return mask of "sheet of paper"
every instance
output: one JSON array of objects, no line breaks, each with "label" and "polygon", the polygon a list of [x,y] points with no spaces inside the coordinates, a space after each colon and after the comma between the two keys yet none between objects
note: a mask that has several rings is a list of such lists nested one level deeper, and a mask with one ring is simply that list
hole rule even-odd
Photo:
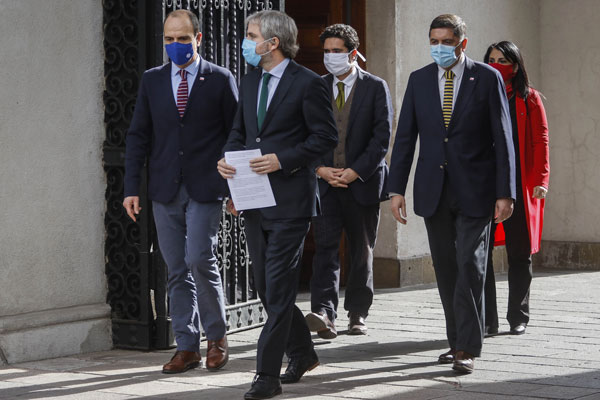
[{"label": "sheet of paper", "polygon": [[225,161],[236,168],[236,173],[232,179],[227,179],[230,191],[235,207],[238,211],[276,206],[276,204],[270,183],[267,175],[260,175],[252,171],[249,165],[249,161],[262,155],[260,149],[235,151],[225,153]]}]

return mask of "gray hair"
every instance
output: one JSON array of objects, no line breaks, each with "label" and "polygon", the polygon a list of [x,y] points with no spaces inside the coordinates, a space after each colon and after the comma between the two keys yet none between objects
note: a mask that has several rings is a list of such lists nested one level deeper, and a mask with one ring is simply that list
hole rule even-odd
[{"label": "gray hair", "polygon": [[247,28],[249,23],[256,24],[260,27],[261,35],[267,40],[274,37],[278,38],[280,43],[279,48],[285,57],[293,59],[296,55],[299,49],[297,42],[298,29],[293,19],[286,14],[280,11],[270,10],[266,10],[255,13],[247,17],[245,23]]}]

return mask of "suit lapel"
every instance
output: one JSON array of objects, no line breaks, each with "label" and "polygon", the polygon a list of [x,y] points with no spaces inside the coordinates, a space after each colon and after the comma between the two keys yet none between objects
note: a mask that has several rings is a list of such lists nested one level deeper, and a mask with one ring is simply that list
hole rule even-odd
[{"label": "suit lapel", "polygon": [[192,87],[188,100],[188,106],[186,106],[186,114],[190,108],[189,106],[193,101],[193,100],[199,96],[198,93],[201,92],[200,87],[205,83],[209,76],[212,72],[212,68],[209,63],[204,60],[200,57],[200,62],[198,70],[194,81]]},{"label": "suit lapel", "polygon": [[261,73],[262,69],[258,68],[248,74],[247,76],[243,94],[244,98],[244,107],[248,106],[247,111],[249,120],[247,121],[248,125],[247,126],[251,127],[258,137],[257,106],[258,87],[261,80]]},{"label": "suit lapel", "polygon": [[[281,78],[267,110],[259,135],[265,130],[280,104],[285,97],[286,94],[292,85],[299,67],[292,59],[290,61]],[[255,104],[256,102],[256,95],[255,97]],[[255,106],[254,110],[256,110]]]},{"label": "suit lapel", "polygon": [[170,109],[169,113],[174,113],[179,119],[179,114],[173,93],[172,80],[171,71],[172,73],[172,62],[164,65],[161,71],[162,77],[160,81],[161,88],[159,92],[167,94],[165,96],[167,103],[167,109]]},{"label": "suit lapel", "polygon": [[438,120],[440,126],[445,130],[440,95],[439,83],[438,72],[438,67],[436,63],[431,64],[430,72],[430,78],[424,83],[429,87],[424,87],[424,92],[429,93],[428,98],[432,98],[433,106],[435,111],[434,114]]},{"label": "suit lapel", "polygon": [[472,60],[465,56],[465,67],[462,78],[461,83],[455,105],[453,110],[449,128],[456,124],[457,119],[459,118],[469,100],[478,81],[476,67]]},{"label": "suit lapel", "polygon": [[369,78],[361,69],[357,68],[358,75],[353,89],[354,91],[354,95],[352,101],[348,123],[346,137],[348,138],[351,128],[356,116],[357,112],[361,105],[364,99],[366,91],[366,85],[364,81]]}]

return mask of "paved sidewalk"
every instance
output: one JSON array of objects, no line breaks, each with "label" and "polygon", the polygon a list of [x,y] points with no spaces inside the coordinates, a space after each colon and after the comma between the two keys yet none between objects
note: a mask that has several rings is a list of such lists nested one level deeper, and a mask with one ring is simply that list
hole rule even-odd
[{"label": "paved sidewalk", "polygon": [[[532,318],[525,336],[507,335],[508,325],[502,319],[499,335],[486,339],[482,358],[476,360],[474,374],[466,376],[457,376],[448,365],[436,365],[437,354],[447,350],[441,305],[435,286],[377,291],[372,312],[367,320],[369,329],[368,336],[345,336],[346,318],[340,317],[337,325],[341,332],[336,340],[324,341],[315,336],[316,350],[323,364],[307,374],[299,383],[285,386],[281,399],[518,399],[600,399],[600,272],[554,272],[535,274],[531,294]],[[13,365],[0,368],[0,399],[189,399],[240,399],[247,390],[254,375],[256,341],[260,330],[253,330],[229,336],[231,360],[224,370],[212,373],[203,368],[176,375],[165,375],[160,372],[162,364],[170,358],[172,351],[161,351],[148,353],[118,350]],[[505,276],[498,276],[499,315],[504,315],[506,310],[507,283]],[[298,297],[302,308],[306,311],[308,295]]]}]

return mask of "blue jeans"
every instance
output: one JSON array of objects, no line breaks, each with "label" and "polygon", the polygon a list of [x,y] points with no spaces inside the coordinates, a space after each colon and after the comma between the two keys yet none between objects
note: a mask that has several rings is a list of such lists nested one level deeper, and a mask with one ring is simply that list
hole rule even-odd
[{"label": "blue jeans", "polygon": [[190,198],[184,186],[182,184],[176,196],[169,204],[153,201],[153,209],[160,249],[168,268],[168,295],[170,300],[169,307],[178,350],[198,351],[200,342],[200,323],[209,340],[218,340],[225,336],[226,329],[223,288],[218,268],[216,251],[218,241],[217,237],[221,215],[222,202],[199,203]]}]

